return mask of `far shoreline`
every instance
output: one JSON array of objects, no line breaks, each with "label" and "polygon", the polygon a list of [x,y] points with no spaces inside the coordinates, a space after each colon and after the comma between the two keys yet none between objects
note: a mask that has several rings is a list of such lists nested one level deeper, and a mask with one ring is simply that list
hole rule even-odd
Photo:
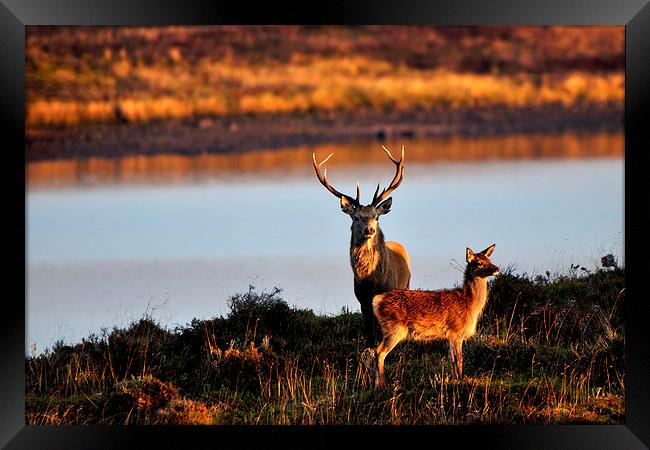
[{"label": "far shoreline", "polygon": [[622,132],[624,128],[624,105],[606,104],[573,106],[553,105],[517,108],[495,106],[469,109],[438,109],[378,112],[374,111],[354,112],[341,111],[321,112],[308,115],[303,114],[247,115],[224,117],[203,117],[134,123],[93,123],[71,128],[27,128],[25,138],[26,162],[86,159],[95,157],[116,158],[139,155],[176,155],[229,154],[260,150],[270,150],[296,146],[343,142],[359,139],[374,139],[380,142],[392,139],[410,140],[415,138],[460,136],[475,137],[520,133],[600,132],[605,131]]}]

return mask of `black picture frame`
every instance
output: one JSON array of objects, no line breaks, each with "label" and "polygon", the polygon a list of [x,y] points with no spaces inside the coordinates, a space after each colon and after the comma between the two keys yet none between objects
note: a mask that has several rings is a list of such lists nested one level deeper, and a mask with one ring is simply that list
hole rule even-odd
[{"label": "black picture frame", "polygon": [[[490,0],[428,1],[424,0],[357,2],[347,1],[292,4],[201,1],[197,0],[147,2],[143,0],[0,0],[0,77],[0,117],[5,129],[2,139],[5,161],[3,182],[10,213],[4,216],[10,253],[5,255],[6,277],[12,289],[5,296],[0,355],[0,445],[4,448],[54,448],[197,447],[200,442],[213,446],[235,445],[245,448],[254,444],[269,447],[328,447],[353,444],[366,446],[413,445],[440,446],[442,440],[462,446],[470,445],[491,448],[540,448],[638,449],[650,447],[650,391],[644,387],[650,377],[650,348],[644,312],[646,299],[642,290],[640,256],[642,204],[641,172],[643,152],[649,150],[650,76],[650,5],[644,0]],[[244,24],[415,24],[450,25],[624,25],[626,38],[625,135],[625,196],[624,245],[626,273],[625,315],[626,319],[626,425],[610,425],[381,427],[204,427],[182,426],[175,427],[25,426],[25,419],[25,267],[26,231],[25,174],[24,134],[25,102],[25,27],[29,25],[150,25],[223,24]]]}]

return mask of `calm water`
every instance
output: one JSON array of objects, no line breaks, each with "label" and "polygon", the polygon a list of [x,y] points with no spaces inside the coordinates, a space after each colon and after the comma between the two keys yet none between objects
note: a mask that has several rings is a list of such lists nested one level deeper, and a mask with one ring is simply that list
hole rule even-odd
[{"label": "calm water", "polygon": [[[130,158],[114,161],[98,159],[82,162],[35,163],[28,166],[27,217],[27,352],[35,342],[39,352],[59,339],[73,343],[103,327],[123,326],[147,313],[169,327],[186,324],[193,318],[207,318],[227,312],[226,298],[253,285],[259,290],[281,287],[288,303],[312,308],[319,313],[338,313],[344,306],[357,310],[348,258],[350,219],[340,211],[338,201],[316,181],[311,164],[312,150],[321,158],[335,150],[327,177],[337,189],[352,194],[357,180],[361,183],[362,202],[369,201],[378,180],[384,185],[391,179],[393,168],[376,142],[357,142],[345,145],[308,147],[226,156]],[[402,242],[412,256],[412,288],[448,288],[461,281],[465,246],[480,250],[495,242],[494,263],[528,273],[563,272],[573,263],[594,269],[604,254],[613,253],[623,262],[623,138],[621,134],[592,135],[518,136],[483,139],[445,139],[407,142],[405,181],[393,195],[393,209],[379,221],[387,239]]]}]

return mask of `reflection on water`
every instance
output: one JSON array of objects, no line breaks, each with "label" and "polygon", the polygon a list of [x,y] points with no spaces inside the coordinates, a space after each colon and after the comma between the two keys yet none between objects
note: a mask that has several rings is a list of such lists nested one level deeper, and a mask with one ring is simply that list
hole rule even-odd
[{"label": "reflection on water", "polygon": [[[89,186],[105,184],[160,183],[183,183],[235,178],[243,176],[267,177],[280,175],[301,176],[312,176],[309,163],[313,151],[324,156],[336,151],[337,156],[331,160],[328,167],[351,166],[366,164],[386,164],[386,159],[378,141],[356,141],[342,144],[330,144],[236,154],[208,154],[196,156],[167,155],[149,156],[135,156],[116,159],[104,158],[92,158],[84,160],[37,162],[28,164],[28,180],[30,189],[64,186]],[[405,144],[408,162],[418,164],[448,161],[456,162],[471,161],[559,158],[564,159],[622,157],[624,146],[623,133],[606,133],[584,134],[565,133],[554,135],[512,135],[476,138],[458,137],[420,139],[403,142],[388,142],[389,148],[399,152],[399,145]]]},{"label": "reflection on water", "polygon": [[[337,200],[316,181],[311,164],[311,151],[322,157],[336,150],[327,176],[338,189],[352,191],[358,178],[361,182],[362,201],[369,201],[377,182],[387,183],[395,170],[375,141],[356,145],[337,145],[226,156],[131,158],[124,160],[29,164],[27,201],[28,315],[26,351],[33,341],[42,350],[60,338],[72,343],[103,327],[122,326],[158,306],[153,315],[168,327],[227,312],[225,302],[230,294],[245,291],[250,283],[261,289],[284,288],[286,301],[324,313],[338,313],[343,306],[357,311],[348,259],[349,218],[341,212]],[[412,258],[412,288],[448,288],[460,281],[465,246],[484,248],[495,241],[497,245],[493,258],[498,265],[532,273],[563,271],[576,262],[593,270],[602,255],[612,252],[622,263],[623,181],[623,141],[620,135],[532,137],[530,143],[520,136],[477,140],[449,139],[447,148],[439,141],[407,142],[405,182],[393,193],[393,210],[380,220],[387,239],[400,241]],[[456,161],[463,147],[472,156],[472,161]],[[531,158],[532,153],[554,158]],[[528,147],[525,157],[518,149]]]}]

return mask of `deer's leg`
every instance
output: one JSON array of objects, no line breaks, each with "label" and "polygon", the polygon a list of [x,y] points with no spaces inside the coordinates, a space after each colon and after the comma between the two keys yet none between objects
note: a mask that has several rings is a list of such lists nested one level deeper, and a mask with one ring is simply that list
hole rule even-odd
[{"label": "deer's leg", "polygon": [[362,314],[364,321],[364,336],[366,340],[366,346],[372,348],[376,342],[375,335],[375,320],[372,305],[372,300],[367,301],[360,301]]},{"label": "deer's leg", "polygon": [[376,376],[375,387],[377,389],[385,389],[384,370],[384,360],[386,355],[384,352],[384,340],[382,340],[375,349],[375,378]]},{"label": "deer's leg", "polygon": [[376,348],[377,367],[376,384],[376,389],[385,389],[384,365],[384,361],[388,353],[402,340],[406,337],[408,331],[404,328],[396,328],[390,333],[386,335],[380,344]]},{"label": "deer's leg", "polygon": [[455,378],[457,377],[455,360],[454,353],[454,349],[453,344],[451,340],[448,341],[449,345],[449,354],[450,366],[452,374],[452,377]]},{"label": "deer's leg", "polygon": [[451,342],[452,347],[453,345],[453,351],[455,358],[455,363],[457,379],[461,379],[462,381],[463,375],[463,360],[462,349],[463,339],[458,339]]}]

